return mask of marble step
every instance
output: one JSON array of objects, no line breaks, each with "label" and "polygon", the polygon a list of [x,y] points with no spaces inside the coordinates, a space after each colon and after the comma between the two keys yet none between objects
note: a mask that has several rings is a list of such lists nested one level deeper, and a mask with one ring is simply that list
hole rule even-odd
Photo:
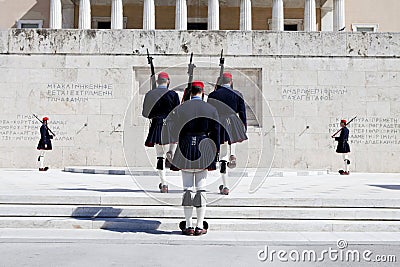
[{"label": "marble step", "polygon": [[[234,219],[207,219],[210,231],[257,231],[280,232],[400,232],[400,221],[361,221],[339,220],[276,220],[278,219],[262,220]],[[0,217],[0,228],[35,228],[58,229],[106,229],[119,232],[144,232],[159,233],[175,231],[180,234],[179,225],[181,219],[175,218],[144,218],[146,219],[126,218],[90,219],[67,218],[51,217]]]},{"label": "marble step", "polygon": [[[313,208],[279,207],[208,207],[206,217],[216,219],[274,219],[297,220],[394,220],[400,220],[400,209],[382,208]],[[182,206],[86,206],[64,205],[3,205],[0,205],[0,217],[45,217],[100,218],[182,218],[183,215]]]},{"label": "marble step", "polygon": [[[66,172],[78,173],[93,174],[123,175],[144,176],[158,176],[157,171],[150,168],[126,167],[100,166],[68,166],[63,169]],[[271,169],[271,170],[264,168],[257,169],[253,168],[237,168],[233,169],[229,169],[229,175],[232,177],[240,177],[244,176],[246,177],[257,172],[268,173],[268,177],[276,177],[299,176],[318,176],[328,174],[328,170],[307,170],[285,169]],[[180,176],[180,172],[173,171],[167,170],[166,175],[169,176]]]},{"label": "marble step", "polygon": [[[137,192],[131,196],[120,196],[111,194],[103,195],[70,195],[66,194],[54,195],[0,195],[0,204],[25,204],[32,205],[36,204],[45,205],[51,204],[62,205],[77,205],[126,206],[163,206],[167,205],[180,206],[182,199],[182,193],[158,194],[157,198],[152,197],[143,192]],[[280,198],[262,197],[258,196],[254,197],[228,196],[222,196],[216,193],[209,193],[207,196],[207,205],[211,206],[226,207],[316,207],[373,208],[400,208],[400,199],[388,199],[372,198],[368,199],[340,198]]]}]

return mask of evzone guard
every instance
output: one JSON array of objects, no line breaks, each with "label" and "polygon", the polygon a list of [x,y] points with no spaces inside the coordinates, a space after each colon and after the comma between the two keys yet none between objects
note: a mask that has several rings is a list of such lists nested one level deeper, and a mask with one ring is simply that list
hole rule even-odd
[{"label": "evzone guard", "polygon": [[[333,135],[332,136],[338,143],[336,151],[337,153],[342,154],[343,159],[344,163],[344,170],[339,170],[340,175],[349,175],[350,173],[349,167],[350,165],[350,161],[348,157],[348,153],[350,153],[350,147],[348,143],[349,134],[349,130],[346,126],[354,119],[352,119],[348,124],[346,120],[342,119],[340,122],[341,129],[338,131]],[[340,136],[339,137],[335,137],[335,135],[340,132]]]},{"label": "evzone guard", "polygon": [[156,151],[157,159],[156,167],[160,180],[159,188],[161,193],[168,193],[168,186],[165,178],[166,174],[165,165],[169,168],[169,163],[172,159],[173,154],[176,148],[176,144],[171,141],[169,137],[162,137],[162,134],[168,134],[168,131],[162,131],[164,126],[166,126],[166,119],[168,115],[174,108],[180,104],[178,93],[168,89],[170,82],[169,75],[165,72],[159,72],[157,79],[157,87],[154,89],[147,92],[144,99],[142,116],[151,119],[151,122],[148,135],[145,142],[145,146],[150,147],[155,147]]},{"label": "evzone guard", "polygon": [[[175,109],[171,115],[175,131],[174,135],[178,140],[178,147],[172,161],[172,170],[181,170],[184,191],[182,202],[184,209],[185,220],[180,223],[180,228],[185,235],[201,235],[207,233],[208,225],[204,220],[206,209],[206,184],[207,172],[210,170],[216,170],[216,163],[218,156],[220,135],[219,134],[218,111],[211,105],[203,101],[204,91],[204,83],[199,81],[194,81],[186,92],[190,95],[190,98],[182,103],[179,107]],[[192,220],[193,207],[196,207],[197,219],[196,227],[194,227]]]},{"label": "evzone guard", "polygon": [[52,150],[52,144],[51,139],[53,139],[53,135],[50,134],[49,131],[51,132],[47,125],[49,118],[45,116],[42,120],[38,119],[38,120],[42,122],[42,124],[40,128],[40,135],[41,137],[37,146],[37,149],[40,150],[40,154],[38,157],[38,162],[40,162],[39,172],[40,171],[46,171],[50,168],[44,166],[45,152],[51,150]]},{"label": "evzone guard", "polygon": [[230,194],[227,182],[227,167],[232,168],[236,168],[236,143],[249,139],[246,134],[247,128],[246,110],[243,95],[238,91],[233,89],[233,83],[232,74],[228,72],[224,72],[217,83],[216,90],[209,94],[207,102],[216,107],[220,118],[221,127],[220,128],[220,142],[221,146],[220,153],[220,171],[223,184],[219,186],[220,193],[226,195]]}]

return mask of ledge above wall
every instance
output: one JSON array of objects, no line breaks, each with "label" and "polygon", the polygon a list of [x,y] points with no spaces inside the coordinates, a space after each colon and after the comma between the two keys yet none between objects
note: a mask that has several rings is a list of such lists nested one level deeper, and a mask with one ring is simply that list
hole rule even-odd
[{"label": "ledge above wall", "polygon": [[145,55],[147,47],[152,54],[184,55],[193,52],[198,55],[209,56],[217,56],[223,48],[226,56],[275,56],[340,57],[400,57],[400,33],[387,33],[309,32],[233,31],[187,31],[165,30],[148,31],[138,30],[61,30],[39,29],[12,29],[0,31],[0,54],[79,54],[124,55]]}]

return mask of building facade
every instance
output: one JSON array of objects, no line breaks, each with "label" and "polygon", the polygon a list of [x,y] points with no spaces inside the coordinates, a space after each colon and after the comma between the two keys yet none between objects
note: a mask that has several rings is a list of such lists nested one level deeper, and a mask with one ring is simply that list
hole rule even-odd
[{"label": "building facade", "polygon": [[160,29],[199,30],[247,30],[300,31],[370,31],[391,32],[400,31],[400,22],[397,18],[400,8],[400,2],[396,0],[386,0],[380,1],[366,0],[221,0],[6,0],[0,2],[0,28],[6,29],[11,28],[58,28],[72,29],[76,28],[87,29],[143,29],[147,30]]},{"label": "building facade", "polygon": [[[54,149],[48,158],[51,167],[61,167],[73,165],[99,165],[151,167],[156,156],[154,150],[148,150],[143,146],[149,122],[140,115],[144,96],[149,89],[149,70],[146,57],[147,48],[154,57],[157,72],[166,70],[171,76],[171,88],[181,94],[187,82],[187,65],[190,53],[194,52],[195,78],[206,82],[206,94],[211,92],[219,70],[219,54],[224,49],[226,70],[233,72],[235,87],[243,93],[248,109],[248,140],[237,147],[239,167],[318,169],[336,170],[342,167],[342,159],[335,151],[335,143],[331,136],[338,128],[340,119],[358,117],[350,126],[350,136],[352,171],[383,172],[399,172],[400,134],[400,33],[388,33],[383,31],[400,31],[396,14],[399,1],[391,1],[349,0],[320,1],[290,0],[259,1],[187,0],[123,0],[41,0],[0,0],[0,25],[5,30],[0,30],[0,106],[4,108],[0,114],[0,167],[34,168],[37,163],[38,122],[31,113],[50,118],[49,126],[57,135],[54,140]],[[95,30],[108,28],[137,30]],[[352,31],[380,31],[366,34]],[[205,29],[206,31],[186,31],[191,29]],[[20,30],[14,28],[46,28]]]}]

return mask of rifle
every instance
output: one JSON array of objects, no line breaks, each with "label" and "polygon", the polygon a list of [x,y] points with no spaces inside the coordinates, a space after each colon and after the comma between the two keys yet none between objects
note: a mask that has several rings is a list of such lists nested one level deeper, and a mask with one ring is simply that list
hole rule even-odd
[{"label": "rifle", "polygon": [[[50,128],[46,125],[48,124],[45,125],[48,131],[55,137],[56,136],[53,131],[50,130],[52,129],[48,129]],[[43,121],[34,114],[33,115],[37,120],[43,124]]]},{"label": "rifle", "polygon": [[[335,136],[336,135],[340,132],[341,132],[343,128],[340,129],[331,136],[333,139]],[[350,121],[346,123],[346,126],[350,124],[353,120],[357,118],[357,116],[355,116],[355,117],[350,120]]]},{"label": "rifle", "polygon": [[219,62],[220,70],[220,74],[217,81],[216,85],[215,90],[219,88],[221,85],[222,87],[222,79],[224,71],[224,66],[225,58],[223,56],[223,48],[221,51],[221,54]]},{"label": "rifle", "polygon": [[153,57],[150,56],[149,51],[147,48],[147,57],[148,63],[150,66],[151,70],[151,74],[150,78],[151,82],[151,89],[155,89],[157,87],[156,83],[155,72],[153,62]]},{"label": "rifle", "polygon": [[196,65],[192,63],[193,59],[193,52],[192,52],[190,57],[190,61],[188,65],[188,85],[186,89],[184,90],[184,94],[182,99],[182,103],[190,99],[191,89],[192,88],[193,76],[194,69],[196,66]]}]

